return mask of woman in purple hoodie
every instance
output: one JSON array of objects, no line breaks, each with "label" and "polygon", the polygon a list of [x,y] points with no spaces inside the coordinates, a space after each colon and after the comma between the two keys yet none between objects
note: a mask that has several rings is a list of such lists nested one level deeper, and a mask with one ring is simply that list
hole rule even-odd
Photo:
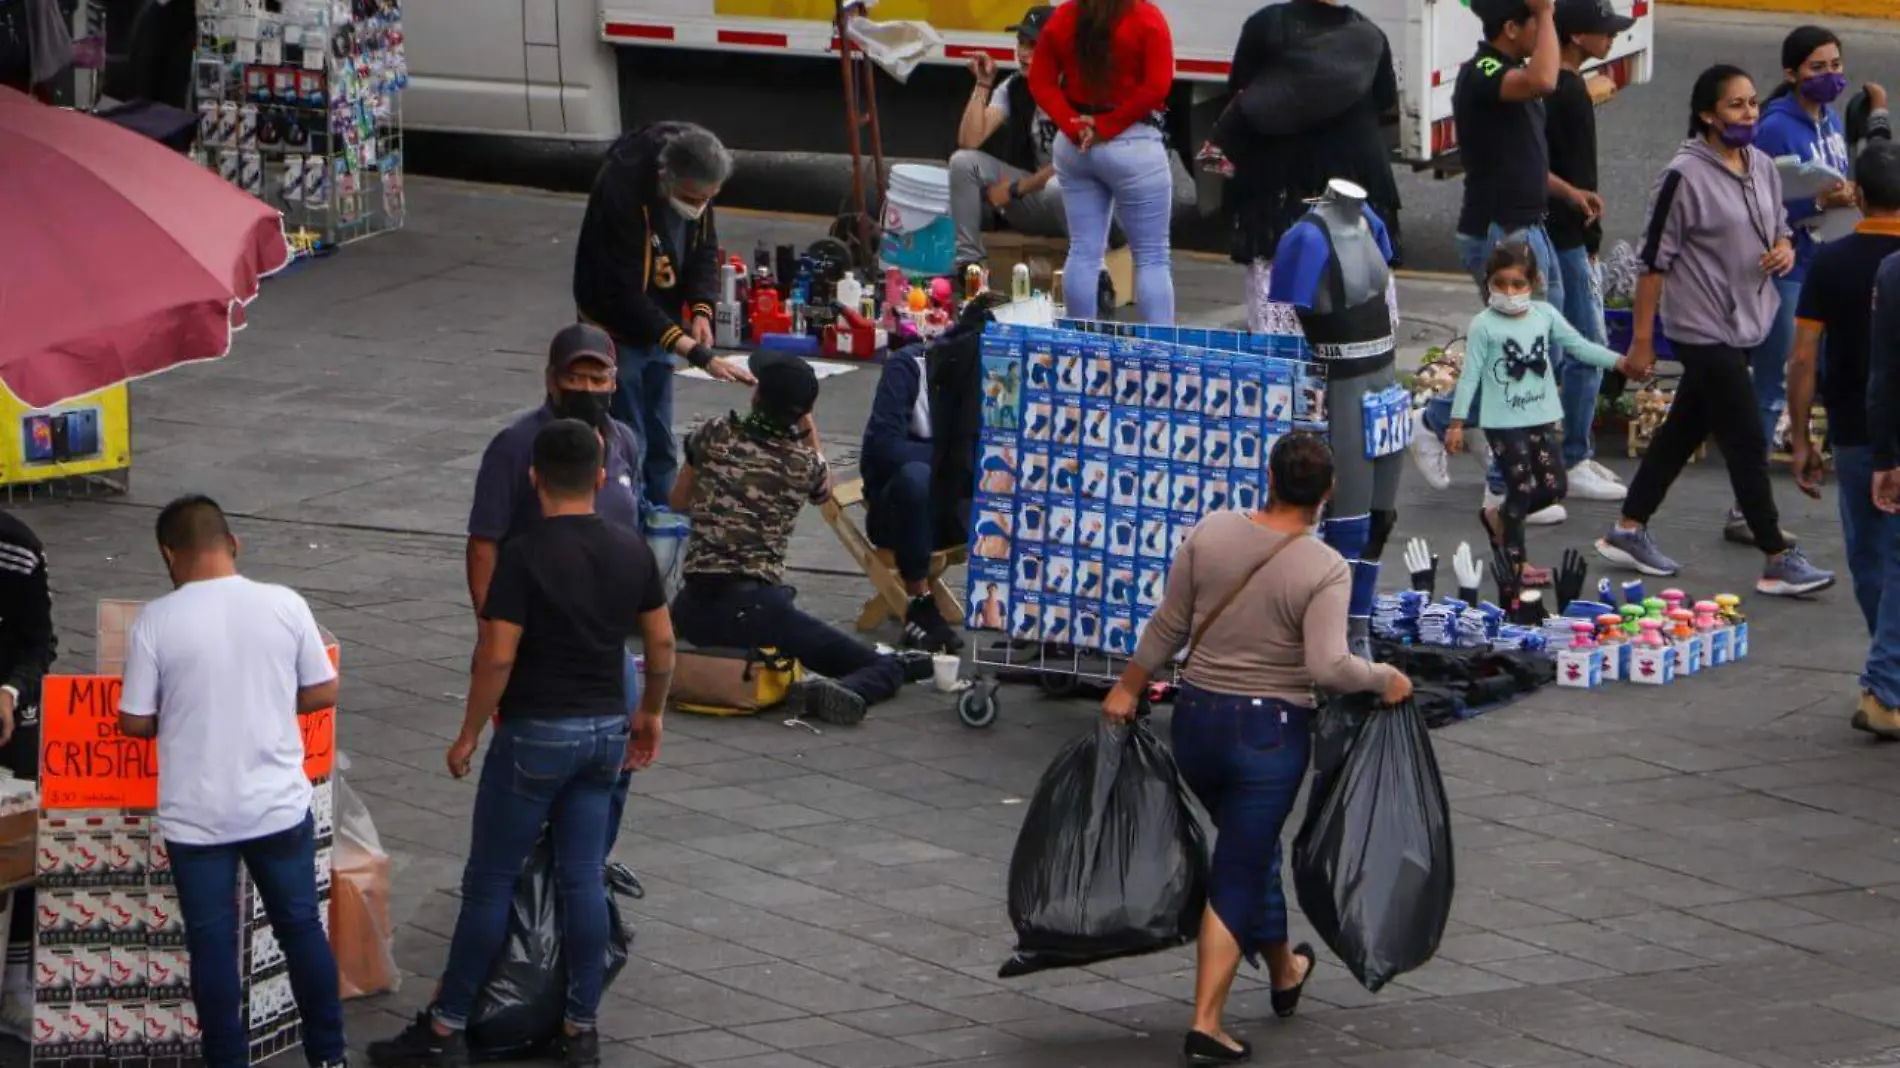
[{"label": "woman in purple hoodie", "polygon": [[1654,576],[1675,576],[1680,567],[1660,550],[1646,526],[1695,450],[1712,434],[1720,445],[1739,507],[1767,560],[1756,591],[1768,595],[1790,596],[1814,592],[1833,584],[1834,574],[1816,568],[1783,535],[1768,475],[1766,446],[1751,377],[1751,353],[1766,340],[1781,302],[1774,281],[1793,270],[1796,252],[1773,159],[1752,146],[1761,105],[1753,82],[1741,69],[1721,64],[1702,73],[1692,92],[1690,135],[1656,183],[1639,255],[1645,271],[1637,287],[1629,364],[1640,378],[1655,362],[1654,323],[1660,306],[1663,331],[1684,371],[1668,415],[1654,437],[1624,501],[1622,518],[1596,545],[1609,561]]}]

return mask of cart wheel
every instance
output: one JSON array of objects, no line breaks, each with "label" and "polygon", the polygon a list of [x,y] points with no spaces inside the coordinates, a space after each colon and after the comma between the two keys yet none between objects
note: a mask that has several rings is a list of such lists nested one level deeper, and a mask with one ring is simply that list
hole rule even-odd
[{"label": "cart wheel", "polygon": [[1045,695],[1057,699],[1071,697],[1078,690],[1079,680],[1076,674],[1067,672],[1043,671],[1038,674],[1038,685]]},{"label": "cart wheel", "polygon": [[957,712],[960,720],[967,727],[978,729],[990,727],[998,716],[999,706],[995,686],[974,685],[960,693],[957,703]]}]

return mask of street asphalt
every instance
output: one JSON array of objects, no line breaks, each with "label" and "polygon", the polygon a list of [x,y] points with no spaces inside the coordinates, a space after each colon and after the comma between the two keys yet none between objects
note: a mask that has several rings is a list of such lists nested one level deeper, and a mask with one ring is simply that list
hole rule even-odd
[{"label": "street asphalt", "polygon": [[[1866,636],[1845,588],[1802,603],[1748,602],[1755,631],[1753,660],[1661,689],[1554,690],[1433,735],[1455,811],[1458,900],[1438,959],[1372,996],[1325,953],[1297,1020],[1273,1020],[1259,975],[1240,980],[1230,1027],[1256,1042],[1261,1063],[1304,1068],[1579,1068],[1900,1067],[1900,754],[1848,729]],[[453,922],[475,787],[445,774],[442,755],[459,722],[474,624],[464,589],[461,531],[482,446],[511,415],[539,401],[546,339],[573,315],[567,289],[579,201],[416,180],[409,225],[267,282],[232,356],[135,385],[135,468],[127,497],[16,504],[49,545],[65,671],[90,670],[96,598],[153,598],[167,589],[149,525],[161,503],[180,491],[209,491],[235,513],[247,573],[298,588],[342,645],[341,745],[393,859],[400,992],[351,1004],[353,1044],[390,1034],[428,1001]],[[602,1020],[609,1066],[1112,1068],[1175,1063],[1192,989],[1191,949],[1008,981],[995,976],[1011,948],[1004,876],[1025,802],[1054,751],[1093,724],[1093,705],[1011,685],[991,730],[962,728],[945,697],[917,687],[852,729],[790,730],[779,719],[669,719],[660,764],[638,776],[616,855],[642,877],[633,961],[610,991]],[[1728,493],[1718,458],[1687,471],[1655,525],[1691,593],[1746,592],[1760,558],[1719,538]],[[801,603],[830,620],[851,620],[869,588],[812,509],[790,554]],[[1435,495],[1408,473],[1396,543],[1424,536],[1448,559],[1458,539],[1476,539],[1477,467],[1464,460],[1453,491]],[[836,466],[850,469],[877,371],[868,366],[825,380],[818,420]],[[1406,281],[1407,351],[1444,340],[1473,309],[1463,284]],[[1183,257],[1177,270],[1184,319],[1226,323],[1237,317],[1238,269]],[[1808,503],[1780,479],[1784,519],[1825,566],[1841,559],[1833,501]],[[732,246],[816,238],[821,222],[726,213],[720,223]],[[1568,525],[1532,534],[1538,560],[1590,544],[1613,508],[1573,501]],[[681,380],[679,426],[746,403],[735,387]],[[1633,465],[1605,441],[1604,458],[1627,476]]]}]

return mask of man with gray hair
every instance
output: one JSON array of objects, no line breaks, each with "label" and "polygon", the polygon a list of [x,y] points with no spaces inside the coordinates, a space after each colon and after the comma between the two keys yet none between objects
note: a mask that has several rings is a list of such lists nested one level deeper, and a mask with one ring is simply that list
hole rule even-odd
[{"label": "man with gray hair", "polygon": [[660,122],[623,135],[611,146],[589,197],[576,250],[573,289],[579,318],[607,329],[618,350],[617,386],[611,414],[638,433],[645,444],[640,487],[645,510],[664,507],[679,468],[679,452],[672,428],[674,358],[682,358],[722,381],[752,382],[745,370],[714,358],[712,326],[719,279],[719,245],[710,204],[732,171],[732,157],[712,132],[689,122]]}]

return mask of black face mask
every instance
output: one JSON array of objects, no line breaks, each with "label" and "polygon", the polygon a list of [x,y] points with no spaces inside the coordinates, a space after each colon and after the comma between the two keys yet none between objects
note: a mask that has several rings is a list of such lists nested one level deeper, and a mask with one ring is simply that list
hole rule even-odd
[{"label": "black face mask", "polygon": [[608,423],[612,391],[565,391],[553,408],[557,417],[575,419],[597,428],[605,428]]}]

